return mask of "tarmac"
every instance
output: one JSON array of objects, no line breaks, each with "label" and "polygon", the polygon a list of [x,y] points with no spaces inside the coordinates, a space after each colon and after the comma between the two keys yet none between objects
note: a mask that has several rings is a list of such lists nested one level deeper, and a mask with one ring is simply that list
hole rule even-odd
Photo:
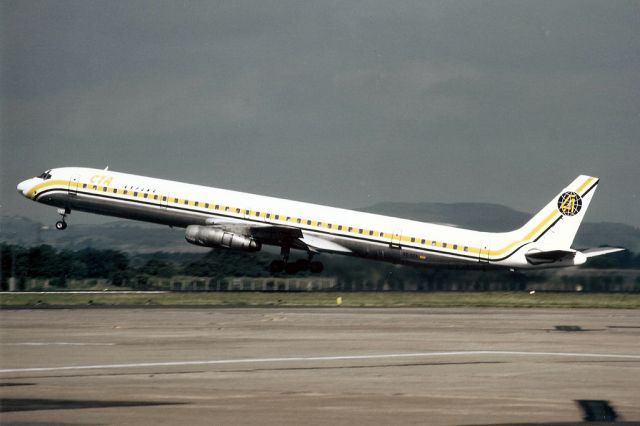
[{"label": "tarmac", "polygon": [[587,418],[640,424],[640,310],[429,308],[217,308],[22,309],[0,311],[0,421],[3,425],[204,424],[229,425],[373,425],[410,424],[451,425],[508,424],[580,424]]}]

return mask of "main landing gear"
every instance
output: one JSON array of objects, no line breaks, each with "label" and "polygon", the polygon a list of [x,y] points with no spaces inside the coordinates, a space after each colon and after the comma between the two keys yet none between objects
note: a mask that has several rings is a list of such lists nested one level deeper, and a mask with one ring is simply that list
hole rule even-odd
[{"label": "main landing gear", "polygon": [[318,273],[322,272],[324,268],[322,263],[317,261],[312,261],[313,253],[309,252],[308,260],[306,259],[299,259],[294,262],[289,262],[289,257],[290,249],[287,247],[282,247],[281,252],[282,260],[276,260],[272,261],[269,268],[271,273],[279,273],[284,272],[291,275],[295,274],[299,272],[308,271],[312,273]]},{"label": "main landing gear", "polygon": [[65,220],[66,215],[70,213],[70,209],[64,209],[60,208],[59,210],[58,208],[58,214],[61,215],[61,220],[56,222],[55,227],[59,230],[64,230],[67,228],[67,224]]}]

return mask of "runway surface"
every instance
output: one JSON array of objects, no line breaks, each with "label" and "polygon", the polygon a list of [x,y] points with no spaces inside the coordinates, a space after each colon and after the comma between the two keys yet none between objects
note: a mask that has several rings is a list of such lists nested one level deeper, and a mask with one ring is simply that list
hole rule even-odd
[{"label": "runway surface", "polygon": [[251,308],[158,309],[57,309],[0,311],[0,392],[2,399],[0,422],[4,424],[250,424],[273,425],[325,424],[340,425],[369,424],[568,424],[582,421],[581,400],[607,401],[619,416],[617,421],[640,422],[640,310],[435,309]]}]

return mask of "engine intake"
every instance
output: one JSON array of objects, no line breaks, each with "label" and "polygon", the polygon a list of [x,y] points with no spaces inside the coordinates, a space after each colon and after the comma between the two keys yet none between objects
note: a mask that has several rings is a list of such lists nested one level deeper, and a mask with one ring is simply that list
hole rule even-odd
[{"label": "engine intake", "polygon": [[186,228],[185,238],[188,242],[195,245],[207,247],[218,247],[253,252],[261,250],[261,243],[248,236],[232,233],[219,228],[210,227],[195,225],[191,225]]}]

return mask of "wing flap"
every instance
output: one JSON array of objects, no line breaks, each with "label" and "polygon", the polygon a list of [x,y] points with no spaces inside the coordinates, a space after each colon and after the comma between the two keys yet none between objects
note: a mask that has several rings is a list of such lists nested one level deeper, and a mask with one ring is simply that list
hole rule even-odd
[{"label": "wing flap", "polygon": [[351,253],[351,250],[331,241],[315,236],[307,234],[304,234],[303,238],[298,239],[313,251],[318,252],[350,253]]}]

